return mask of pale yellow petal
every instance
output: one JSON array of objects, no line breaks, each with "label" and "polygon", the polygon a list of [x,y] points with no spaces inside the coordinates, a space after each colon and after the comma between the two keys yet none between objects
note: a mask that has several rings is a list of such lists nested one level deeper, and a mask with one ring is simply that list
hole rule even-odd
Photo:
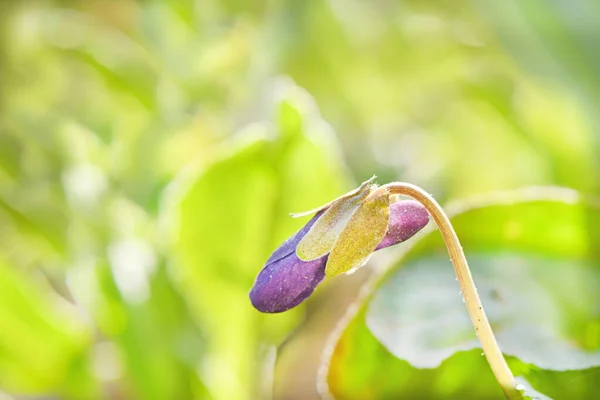
[{"label": "pale yellow petal", "polygon": [[368,180],[364,182],[357,188],[321,206],[304,212],[296,213],[291,213],[292,218],[296,218],[314,214],[326,208],[331,207],[335,203],[339,201],[353,197],[361,193],[370,192],[375,185],[373,183],[376,178],[375,175]]},{"label": "pale yellow petal", "polygon": [[338,237],[331,250],[326,266],[325,273],[327,277],[338,275],[358,267],[365,263],[371,254],[386,235],[389,218],[389,194],[386,188],[378,188],[371,193],[354,213]]},{"label": "pale yellow petal", "polygon": [[368,196],[368,192],[362,192],[356,194],[352,197],[345,198],[338,200],[331,205],[315,223],[304,237],[299,243],[296,249],[296,253],[299,259],[306,261],[317,259],[329,253],[338,236],[350,219],[354,213]]}]

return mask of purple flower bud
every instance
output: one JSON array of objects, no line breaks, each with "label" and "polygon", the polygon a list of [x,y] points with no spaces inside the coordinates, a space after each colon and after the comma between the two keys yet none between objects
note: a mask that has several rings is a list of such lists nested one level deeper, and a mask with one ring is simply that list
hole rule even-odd
[{"label": "purple flower bud", "polygon": [[390,205],[390,215],[388,225],[388,230],[385,237],[375,249],[377,250],[397,244],[410,238],[428,224],[429,220],[429,214],[419,202],[412,200],[403,200]]},{"label": "purple flower bud", "polygon": [[[328,255],[306,262],[299,259],[296,254],[296,247],[324,211],[318,213],[300,230],[293,236],[283,243],[268,259],[265,266],[258,275],[249,295],[251,302],[257,310],[267,313],[279,313],[293,308],[310,296],[316,287],[325,278],[325,267]],[[394,245],[406,240],[414,235],[428,223],[430,216],[420,203],[410,200],[406,200],[390,204],[390,217],[386,236],[375,250]]]},{"label": "purple flower bud", "polygon": [[296,306],[309,297],[312,292],[325,276],[324,272],[327,256],[307,262],[300,260],[296,254],[296,247],[300,241],[307,233],[324,211],[320,211],[306,225],[293,236],[284,242],[268,259],[265,266],[258,275],[249,295],[252,304],[259,311],[267,313],[276,313],[285,311]]}]

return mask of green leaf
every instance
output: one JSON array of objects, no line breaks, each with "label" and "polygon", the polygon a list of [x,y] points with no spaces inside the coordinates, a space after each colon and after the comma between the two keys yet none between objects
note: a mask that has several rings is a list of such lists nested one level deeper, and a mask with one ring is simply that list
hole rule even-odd
[{"label": "green leaf", "polygon": [[[599,94],[597,90],[599,80],[595,72],[600,65],[598,57],[600,53],[584,27],[593,25],[597,11],[597,4],[590,0],[579,0],[569,5],[558,2],[551,4],[537,0],[528,2],[510,1],[499,3],[491,3],[486,6],[476,5],[497,30],[509,51],[515,54],[517,61],[539,73],[552,76],[568,83],[575,92],[584,96],[585,100],[592,102],[598,99]],[[510,25],[510,30],[505,29]]]},{"label": "green leaf", "polygon": [[[190,300],[198,318],[207,330],[208,358],[215,361],[205,372],[209,386],[215,388],[214,397],[221,399],[257,398],[263,396],[255,391],[259,383],[256,360],[259,355],[259,343],[278,343],[288,333],[300,316],[299,311],[265,317],[253,309],[247,295],[255,278],[271,252],[306,222],[290,218],[288,212],[314,207],[344,192],[346,182],[336,151],[320,118],[311,107],[310,101],[300,89],[289,85],[282,92],[282,100],[276,106],[278,132],[269,132],[266,124],[240,132],[235,142],[230,144],[229,149],[198,173],[182,179],[183,190],[177,195],[174,205],[180,225],[175,231],[177,236],[175,270],[180,279],[182,289]],[[233,375],[237,382],[231,385]]]},{"label": "green leaf", "polygon": [[[542,369],[559,370],[574,370],[600,366],[600,350],[591,352],[586,349],[600,345],[600,337],[591,338],[586,332],[595,330],[595,316],[600,315],[600,304],[597,292],[600,287],[600,270],[592,264],[576,260],[559,260],[535,255],[512,253],[477,253],[469,251],[467,255],[472,267],[479,294],[503,352]],[[419,368],[434,368],[454,353],[480,347],[460,294],[457,290],[456,276],[449,265],[448,256],[438,255],[416,259],[391,276],[374,295],[369,306],[366,322],[372,332],[393,354]]]},{"label": "green leaf", "polygon": [[[64,386],[72,369],[80,360],[90,344],[91,336],[82,322],[76,318],[75,310],[69,310],[67,305],[52,294],[48,287],[33,282],[26,276],[0,260],[0,386],[4,391],[26,394],[61,393],[67,390]],[[91,378],[82,374],[80,384]],[[78,368],[89,373],[83,365]]]},{"label": "green leaf", "polygon": [[[467,255],[479,293],[502,350],[508,358],[513,373],[521,375],[548,396],[558,398],[587,398],[600,389],[596,372],[600,366],[600,259],[597,252],[599,208],[580,199],[575,192],[555,189],[540,189],[527,192],[518,192],[473,203],[454,215],[451,219]],[[369,296],[362,300],[360,310],[352,319],[335,346],[327,380],[333,393],[343,398],[359,393],[367,398],[393,397],[399,393],[428,394],[433,397],[458,398],[477,395],[503,398],[484,358],[462,300],[458,284],[439,233],[433,232],[424,237],[404,254],[403,268],[395,268],[380,279]]]},{"label": "green leaf", "polygon": [[535,390],[524,378],[520,377],[516,377],[515,379],[517,382],[517,388],[523,395],[527,400],[551,400],[549,397]]},{"label": "green leaf", "polygon": [[209,399],[209,394],[198,374],[198,361],[202,359],[205,351],[202,334],[192,319],[188,308],[171,284],[162,265],[151,281],[151,298],[142,305],[127,304],[124,309],[126,321],[124,328],[114,339],[120,346],[127,361],[128,368],[127,372],[135,390],[135,397],[146,399],[181,398],[196,398]]}]

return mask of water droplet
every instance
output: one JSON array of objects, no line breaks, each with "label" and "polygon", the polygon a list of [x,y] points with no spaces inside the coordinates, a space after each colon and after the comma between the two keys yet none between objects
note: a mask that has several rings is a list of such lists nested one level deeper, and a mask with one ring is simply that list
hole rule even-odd
[{"label": "water droplet", "polygon": [[482,351],[481,356],[484,356],[484,353]]},{"label": "water droplet", "polygon": [[465,303],[466,303],[466,302],[465,298],[462,298],[462,302]]}]

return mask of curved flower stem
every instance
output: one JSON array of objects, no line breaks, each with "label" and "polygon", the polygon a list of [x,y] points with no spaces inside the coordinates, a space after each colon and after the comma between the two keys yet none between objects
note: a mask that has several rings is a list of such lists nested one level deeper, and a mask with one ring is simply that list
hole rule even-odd
[{"label": "curved flower stem", "polygon": [[439,204],[428,194],[417,186],[400,182],[394,182],[384,185],[390,193],[410,196],[422,204],[433,218],[438,226],[444,240],[459,282],[468,312],[485,355],[490,366],[507,399],[521,399],[520,393],[516,390],[514,377],[505,360],[499,347],[480,300],[461,245],[457,236],[448,218]]}]

